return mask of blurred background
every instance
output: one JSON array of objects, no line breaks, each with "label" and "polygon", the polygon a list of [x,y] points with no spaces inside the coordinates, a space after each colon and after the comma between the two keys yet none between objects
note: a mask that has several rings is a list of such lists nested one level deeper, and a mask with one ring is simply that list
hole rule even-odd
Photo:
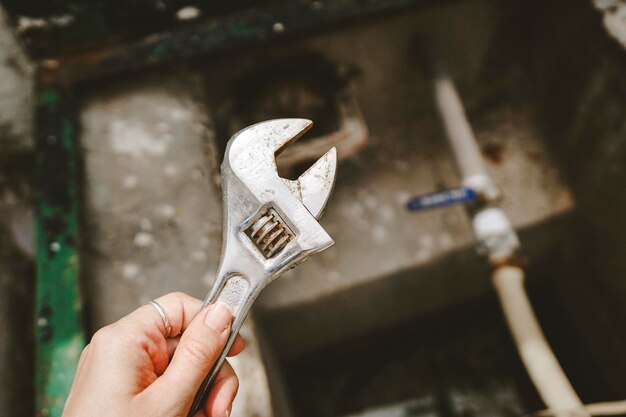
[{"label": "blurred background", "polygon": [[[266,417],[359,416],[522,416],[553,406],[538,381],[543,375],[528,373],[507,325],[490,275],[503,266],[526,271],[526,289],[545,336],[583,404],[626,399],[626,155],[626,5],[618,0],[497,1],[493,0],[322,0],[209,2],[201,0],[0,0],[0,416],[60,416],[79,352],[92,333],[149,300],[170,291],[183,291],[203,299],[215,277],[221,249],[222,209],[219,165],[231,134],[252,123],[279,117],[306,117],[316,122],[313,130],[277,158],[281,175],[294,179],[331,146],[338,146],[338,181],[321,223],[337,243],[272,283],[258,300],[242,332],[249,348],[234,364],[243,381],[233,415]],[[480,214],[495,207],[503,221],[495,236],[481,234]],[[462,159],[471,153],[484,183],[472,183]],[[459,135],[471,150],[454,145]]]}]

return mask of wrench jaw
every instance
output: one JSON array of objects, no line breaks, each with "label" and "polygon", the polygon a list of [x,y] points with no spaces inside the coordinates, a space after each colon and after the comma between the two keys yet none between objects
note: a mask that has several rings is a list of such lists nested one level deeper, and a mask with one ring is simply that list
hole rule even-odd
[{"label": "wrench jaw", "polygon": [[[278,177],[275,161],[275,154],[297,139],[312,126],[312,121],[304,119],[277,119],[253,125],[235,134],[228,143],[222,168],[224,209],[224,229],[222,257],[216,283],[206,302],[217,297],[226,298],[234,312],[242,309],[247,300],[254,299],[265,286],[279,275],[307,259],[311,255],[329,248],[334,242],[317,220],[322,213],[333,187],[337,162],[336,149],[332,148],[294,182]],[[227,288],[233,276],[241,276],[249,285],[243,292],[241,283],[237,284],[237,297],[222,297],[220,292]]]},{"label": "wrench jaw", "polygon": [[[279,275],[307,259],[310,255],[320,252],[331,246],[335,242],[321,226],[318,221],[333,189],[337,162],[336,149],[332,148],[295,181],[286,180],[278,176],[275,160],[275,154],[300,137],[312,126],[312,121],[304,119],[277,119],[253,125],[235,134],[228,143],[222,168],[224,211],[224,230],[222,256],[216,282],[206,302],[218,297],[228,302],[234,312],[241,310],[249,300],[253,300],[264,287]],[[236,279],[236,296],[224,296],[220,293],[228,289],[233,277],[242,277],[248,284],[244,291],[243,284]]]},{"label": "wrench jaw", "polygon": [[[317,221],[321,215],[332,191],[334,183],[337,163],[336,149],[332,148],[295,181],[286,180],[279,177],[276,168],[275,155],[310,129],[312,122],[306,119],[277,119],[256,124],[240,131],[232,137],[228,144],[222,170],[225,186],[237,192],[225,193],[225,198],[228,202],[236,200],[237,204],[228,204],[227,216],[241,211],[243,203],[248,202],[245,219],[237,218],[236,223],[240,225],[251,219],[251,224],[272,212],[271,218],[292,237],[279,240],[286,248],[276,252],[277,257],[271,264],[278,263],[286,264],[299,257],[293,254],[293,248],[308,255],[323,250],[334,243]],[[274,236],[274,228],[271,235],[260,234],[256,237]],[[225,223],[231,227],[232,218]],[[282,271],[284,267],[270,268]],[[262,253],[266,247],[260,247]],[[297,242],[297,247],[291,242]],[[270,245],[269,240],[264,243]]]},{"label": "wrench jaw", "polygon": [[275,159],[275,155],[280,153],[285,147],[298,139],[312,127],[313,121],[306,119],[276,119],[255,124],[239,131],[230,140],[226,149],[224,163],[230,166],[234,174],[242,178],[255,178],[262,179],[261,175],[267,175],[271,177],[278,177]]},{"label": "wrench jaw", "polygon": [[319,159],[304,173],[296,181],[282,179],[294,195],[299,199],[316,219],[320,218],[322,214],[334,187],[337,164],[337,151],[334,146],[323,156]]}]

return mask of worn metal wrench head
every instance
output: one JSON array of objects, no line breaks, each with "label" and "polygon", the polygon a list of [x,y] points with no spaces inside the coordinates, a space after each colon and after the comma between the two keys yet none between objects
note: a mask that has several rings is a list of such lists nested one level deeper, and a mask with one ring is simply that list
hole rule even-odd
[{"label": "worn metal wrench head", "polygon": [[280,274],[308,258],[312,254],[322,251],[334,243],[332,239],[320,225],[317,220],[321,215],[334,185],[337,160],[335,147],[331,149],[294,182],[278,176],[275,158],[276,154],[307,131],[313,125],[309,119],[278,119],[264,122],[246,128],[235,134],[228,143],[222,167],[222,180],[224,204],[224,235],[221,261],[215,283],[205,302],[205,306],[220,300],[227,303],[233,312],[233,321],[229,338],[220,356],[204,381],[193,403],[189,416],[198,411],[206,399],[212,380],[219,369],[255,299],[264,287]]},{"label": "worn metal wrench head", "polygon": [[333,188],[337,164],[336,149],[332,148],[295,181],[279,178],[274,157],[290,143],[302,136],[312,125],[311,121],[304,119],[278,119],[264,122],[251,126],[235,134],[228,144],[222,170],[224,193],[224,210],[225,227],[222,266],[237,269],[250,280],[261,280],[267,283],[267,277],[273,277],[302,261],[312,254],[324,250],[333,244],[333,240],[320,225],[317,220],[321,215]]}]

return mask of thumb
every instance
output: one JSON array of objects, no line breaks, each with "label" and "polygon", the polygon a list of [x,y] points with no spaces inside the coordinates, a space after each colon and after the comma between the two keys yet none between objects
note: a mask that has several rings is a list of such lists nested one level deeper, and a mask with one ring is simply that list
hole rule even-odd
[{"label": "thumb", "polygon": [[200,386],[223,350],[228,338],[232,320],[232,313],[228,305],[222,302],[217,302],[204,310],[194,318],[181,337],[172,360],[162,376],[157,379],[150,387],[154,390],[154,394],[159,398],[159,402],[168,402],[177,409],[188,410],[191,406],[194,397]]}]

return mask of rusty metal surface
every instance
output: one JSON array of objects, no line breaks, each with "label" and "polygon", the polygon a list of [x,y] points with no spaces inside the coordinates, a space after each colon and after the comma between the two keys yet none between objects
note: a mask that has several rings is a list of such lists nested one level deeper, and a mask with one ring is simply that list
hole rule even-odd
[{"label": "rusty metal surface", "polygon": [[66,54],[72,51],[88,49],[116,42],[128,42],[155,33],[182,27],[200,18],[217,17],[256,5],[256,2],[249,0],[234,0],[226,2],[219,2],[184,0],[161,0],[157,1],[139,0],[126,1],[122,0],[54,0],[42,2],[35,0],[3,0],[2,3],[10,14],[17,30],[27,45],[30,55],[36,58]]},{"label": "rusty metal surface", "polygon": [[137,42],[118,46],[105,46],[91,49],[87,52],[48,57],[41,60],[41,66],[44,71],[43,76],[48,79],[81,80],[94,78],[208,54],[216,51],[233,48],[306,32],[370,15],[396,11],[411,6],[427,3],[427,0],[379,0],[364,2],[357,0],[314,1],[308,0],[301,0],[255,10],[249,10],[204,23],[196,27],[184,28],[176,31],[153,34]]}]

